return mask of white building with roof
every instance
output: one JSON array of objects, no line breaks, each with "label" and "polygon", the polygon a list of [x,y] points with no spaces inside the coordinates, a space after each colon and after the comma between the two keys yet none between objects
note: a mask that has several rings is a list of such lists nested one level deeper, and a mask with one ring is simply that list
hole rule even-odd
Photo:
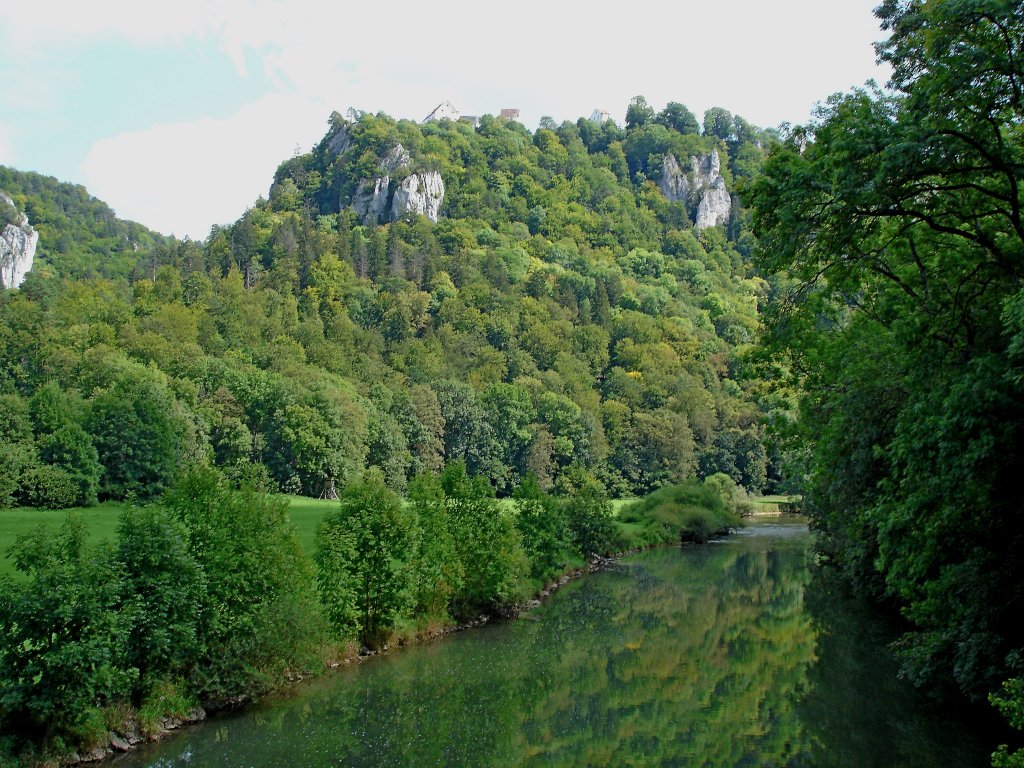
[{"label": "white building with roof", "polygon": [[445,101],[440,104],[425,118],[420,122],[424,123],[435,122],[445,119],[454,121],[458,121],[461,116],[461,112],[449,101]]}]

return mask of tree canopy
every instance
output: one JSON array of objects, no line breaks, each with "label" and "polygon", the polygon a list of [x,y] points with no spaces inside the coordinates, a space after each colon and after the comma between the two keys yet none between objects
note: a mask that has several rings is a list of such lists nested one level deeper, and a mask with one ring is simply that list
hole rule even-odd
[{"label": "tree canopy", "polygon": [[879,57],[894,68],[889,91],[867,87],[829,98],[810,125],[793,129],[749,187],[761,268],[776,275],[771,319],[772,349],[787,356],[775,370],[801,389],[799,432],[807,448],[805,502],[827,552],[863,585],[896,599],[914,627],[899,644],[906,672],[918,681],[953,680],[972,696],[982,696],[1018,670],[1022,643],[1018,622],[1024,596],[1024,574],[1018,553],[1024,536],[1015,486],[1023,468],[1020,351],[1024,230],[1021,219],[1024,146],[1022,101],[1024,18],[1020,2],[908,2],[884,2],[876,12],[891,37],[878,47]]}]

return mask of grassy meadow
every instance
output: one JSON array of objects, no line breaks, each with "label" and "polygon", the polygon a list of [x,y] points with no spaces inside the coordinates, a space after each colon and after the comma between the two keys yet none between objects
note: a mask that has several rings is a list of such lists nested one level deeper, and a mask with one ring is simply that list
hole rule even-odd
[{"label": "grassy meadow", "polygon": [[[57,531],[70,513],[80,514],[85,521],[90,542],[112,541],[116,538],[117,524],[127,503],[109,501],[97,506],[64,510],[44,510],[33,508],[17,508],[0,511],[0,575],[18,575],[8,553],[18,536],[28,532],[40,524]],[[326,514],[337,502],[292,495],[288,495],[290,517],[297,529],[300,542],[307,553],[313,555],[316,529]],[[636,499],[619,499],[612,502],[613,508],[617,516],[622,507]],[[636,525],[619,523],[628,535]],[[505,499],[503,503],[512,504],[512,499]]]},{"label": "grassy meadow", "polygon": [[[116,538],[118,522],[126,506],[126,502],[105,502],[97,506],[64,510],[45,510],[21,507],[0,511],[0,575],[15,575],[16,571],[8,553],[19,535],[27,533],[40,524],[57,531],[71,513],[79,514],[85,522],[90,543],[112,541]],[[306,552],[312,555],[316,528],[326,513],[336,502],[314,499],[298,496],[288,496],[290,518],[297,528],[300,541]]]}]

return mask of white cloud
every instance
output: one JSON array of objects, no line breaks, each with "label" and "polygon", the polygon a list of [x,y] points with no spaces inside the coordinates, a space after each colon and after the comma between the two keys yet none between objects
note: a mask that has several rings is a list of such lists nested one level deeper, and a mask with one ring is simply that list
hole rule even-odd
[{"label": "white cloud", "polygon": [[162,233],[204,239],[212,225],[233,222],[259,195],[266,195],[277,165],[290,156],[297,145],[304,152],[323,136],[330,109],[320,102],[296,96],[273,94],[253,102],[226,119],[205,118],[187,123],[156,125],[144,131],[125,133],[96,141],[82,164],[83,181],[92,194],[109,203],[121,218],[138,221]]},{"label": "white cloud", "polygon": [[[712,105],[726,106],[763,125],[805,119],[814,101],[861,83],[874,72],[871,42],[881,36],[870,10],[877,0],[821,4],[818,0],[735,0],[727,4],[633,0],[626,13],[610,13],[577,1],[526,0],[484,11],[470,0],[392,0],[385,15],[373,3],[324,3],[320,0],[183,0],[172,3],[140,3],[136,0],[63,1],[55,3],[6,3],[0,11],[0,29],[8,29],[8,43],[43,52],[57,40],[71,45],[116,37],[144,47],[201,38],[215,44],[245,75],[249,59],[255,60],[281,89],[333,102],[344,84],[354,89],[365,108],[415,117],[441,99],[466,94],[465,110],[479,112],[501,108],[484,102],[489,93],[516,95],[531,122],[544,113],[562,120],[586,113],[599,104],[621,115],[630,97],[642,92],[654,106],[679,99],[698,112]],[[398,104],[393,97],[411,92],[412,101]]]},{"label": "white cloud", "polygon": [[[848,0],[823,4],[815,0],[734,0],[727,4],[689,1],[634,0],[626,10],[612,13],[578,1],[527,0],[486,9],[470,0],[392,0],[384,14],[379,5],[308,0],[178,0],[174,3],[140,3],[135,0],[0,3],[0,35],[7,55],[42,56],[55,49],[96,56],[105,40],[124,40],[144,50],[202,40],[231,59],[240,75],[264,72],[276,90],[224,120],[207,119],[98,138],[81,166],[92,193],[109,201],[121,214],[163,231],[203,238],[210,224],[229,222],[268,187],[274,167],[298,144],[305,150],[322,135],[330,109],[357,108],[420,120],[439,102],[449,98],[466,113],[494,113],[504,107],[520,107],[524,123],[533,128],[543,114],[572,121],[600,106],[622,120],[629,100],[640,93],[658,110],[669,100],[681,101],[699,116],[710,106],[723,106],[762,126],[806,121],[814,102],[871,78],[886,79],[875,67],[870,43],[881,36],[870,9],[878,0]],[[68,130],[89,131],[89,120],[78,120]]]}]

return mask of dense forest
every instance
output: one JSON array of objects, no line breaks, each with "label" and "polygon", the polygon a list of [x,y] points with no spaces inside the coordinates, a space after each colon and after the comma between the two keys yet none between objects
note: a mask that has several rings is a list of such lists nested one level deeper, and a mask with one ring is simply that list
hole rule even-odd
[{"label": "dense forest", "polygon": [[[163,718],[248,698],[343,655],[514,606],[589,555],[685,537],[698,541],[733,524],[746,494],[779,482],[778,465],[766,433],[768,402],[742,371],[771,284],[753,274],[748,214],[727,190],[753,175],[776,137],[719,108],[705,115],[704,126],[680,103],[656,112],[639,96],[629,107],[628,125],[546,122],[533,134],[517,122],[485,116],[478,127],[454,121],[417,124],[380,115],[331,115],[323,141],[280,165],[267,198],[201,243],[163,238],[123,221],[79,187],[4,168],[0,186],[41,234],[36,264],[18,290],[0,294],[0,506],[62,508],[125,500],[114,543],[90,547],[81,521],[19,539],[11,554],[20,576],[3,578],[0,751],[41,755],[103,740],[110,730],[158,731]],[[324,495],[336,490],[341,499],[317,531],[315,552],[302,552],[279,492]],[[440,210],[396,212],[394,200],[424,177],[443,180]],[[614,523],[609,499],[654,491],[658,493]],[[703,201],[714,184],[717,214]]]},{"label": "dense forest", "polygon": [[[5,169],[0,184],[39,223],[42,262],[21,289],[0,298],[0,390],[3,394],[5,471],[0,503],[60,507],[163,492],[189,463],[211,463],[234,477],[259,476],[266,487],[314,495],[376,466],[399,492],[416,473],[461,459],[505,496],[530,472],[544,488],[570,489],[581,473],[596,478],[614,496],[632,495],[690,477],[725,473],[751,492],[776,479],[756,388],[739,375],[743,352],[756,337],[759,308],[771,286],[752,271],[748,216],[737,200],[726,221],[697,231],[692,223],[698,200],[667,200],[656,182],[667,157],[721,157],[721,180],[730,186],[756,172],[771,137],[721,109],[706,114],[703,134],[687,108],[672,103],[658,114],[640,97],[631,104],[627,129],[582,120],[528,132],[521,124],[487,116],[478,128],[449,120],[421,125],[380,115],[332,116],[326,137],[312,152],[282,162],[269,193],[232,226],[214,229],[205,243],[164,239],[118,221],[81,190]],[[357,213],[359,194],[396,152],[404,153],[405,169],[438,171],[447,190],[438,222],[412,213],[388,222]]]},{"label": "dense forest", "polygon": [[[18,290],[0,292],[0,507],[76,507],[108,499],[163,502],[123,521],[119,544],[103,558],[85,554],[83,534],[70,523],[58,539],[25,538],[13,553],[31,588],[11,586],[0,607],[5,633],[4,670],[33,663],[28,617],[83,611],[81,643],[51,662],[66,672],[97,660],[69,703],[38,693],[28,665],[5,681],[0,718],[25,725],[63,708],[65,738],[80,734],[93,708],[111,701],[224,700],[307,669],[332,635],[376,646],[404,616],[442,622],[519,599],[574,558],[619,546],[607,499],[656,493],[619,521],[677,527],[680,506],[711,528],[727,520],[744,492],[796,490],[816,532],[821,561],[903,614],[908,630],[897,645],[904,674],[929,690],[991,701],[1015,726],[1024,727],[1022,521],[1016,481],[1022,474],[1024,319],[1024,9],[1020,0],[885,0],[876,12],[888,37],[877,49],[893,80],[829,97],[808,125],[762,130],[718,107],[698,118],[676,101],[658,111],[639,96],[629,104],[625,124],[542,120],[536,131],[501,117],[416,123],[379,114],[332,114],[319,144],[280,163],[266,198],[201,242],[162,237],[117,217],[80,187],[0,167],[0,188],[41,234],[36,265]],[[342,501],[320,530],[314,562],[297,557],[284,509],[266,491],[320,496],[338,488]],[[147,551],[196,596],[187,614],[174,613],[165,584],[151,584],[137,553]],[[218,581],[225,558],[291,564],[272,578],[257,567],[238,582]],[[156,639],[136,644],[153,610],[166,611]],[[235,598],[251,589],[264,597],[252,615]],[[996,765],[1022,765],[1024,754],[1002,750]],[[361,595],[353,580],[387,576]],[[139,626],[96,623],[123,613]],[[282,623],[296,629],[287,638],[267,629]]]}]

